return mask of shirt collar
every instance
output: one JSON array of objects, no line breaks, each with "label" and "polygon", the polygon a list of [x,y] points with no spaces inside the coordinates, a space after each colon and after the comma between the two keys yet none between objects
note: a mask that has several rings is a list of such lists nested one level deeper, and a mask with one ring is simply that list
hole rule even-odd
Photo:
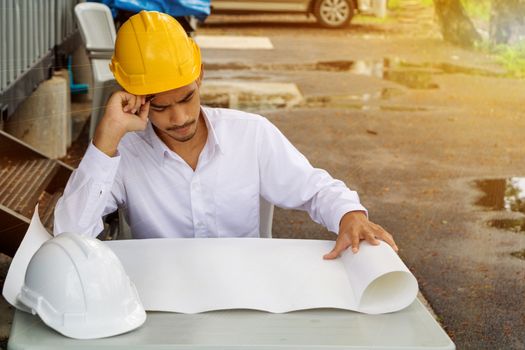
[{"label": "shirt collar", "polygon": [[[167,146],[158,136],[155,132],[152,125],[150,121],[148,121],[147,126],[145,132],[146,137],[153,149],[154,157],[158,162],[161,167],[164,163],[165,156],[171,152],[171,151]],[[205,150],[207,147],[209,154],[210,158],[218,152],[223,153],[219,140],[212,124],[207,114],[205,109],[201,107],[202,115],[208,129],[208,137],[206,143]]]},{"label": "shirt collar", "polygon": [[214,155],[216,151],[217,151],[223,154],[224,153],[220,143],[213,125],[210,119],[210,116],[206,113],[210,111],[206,108],[202,108],[201,106],[202,115],[207,126],[208,130],[208,138],[207,142],[211,146],[210,149],[213,153]]}]

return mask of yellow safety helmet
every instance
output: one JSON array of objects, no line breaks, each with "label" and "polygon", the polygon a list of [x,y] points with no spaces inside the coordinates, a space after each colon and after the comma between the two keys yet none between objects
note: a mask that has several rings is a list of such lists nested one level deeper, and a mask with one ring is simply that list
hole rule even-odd
[{"label": "yellow safety helmet", "polygon": [[111,60],[110,68],[119,84],[127,91],[132,94],[139,95],[153,94],[181,87],[190,84],[199,77],[201,69],[201,57],[199,48],[193,40],[189,38],[183,28],[174,18],[167,14],[154,11],[143,11],[131,17],[122,25],[117,34],[114,53]]}]

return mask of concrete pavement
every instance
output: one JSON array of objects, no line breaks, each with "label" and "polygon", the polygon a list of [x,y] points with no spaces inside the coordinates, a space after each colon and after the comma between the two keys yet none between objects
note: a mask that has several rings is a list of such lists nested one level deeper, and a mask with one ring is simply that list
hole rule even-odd
[{"label": "concrete pavement", "polygon": [[[451,46],[432,36],[376,30],[371,33],[350,30],[332,31],[314,30],[308,24],[295,26],[252,22],[230,25],[225,15],[223,24],[219,21],[201,29],[202,34],[259,35],[269,37],[275,50],[238,50],[204,49],[203,54],[207,78],[258,83],[267,82],[296,83],[305,103],[292,109],[259,109],[255,103],[251,109],[266,116],[318,167],[324,168],[359,192],[363,203],[370,209],[370,218],[392,232],[401,248],[400,255],[418,278],[421,288],[446,330],[460,349],[525,349],[525,262],[511,253],[525,249],[525,234],[488,228],[487,223],[494,216],[519,216],[524,214],[494,212],[475,205],[482,192],[474,185],[477,179],[525,176],[524,150],[521,143],[525,120],[521,102],[525,89],[525,81],[501,77],[502,69],[491,57]],[[305,213],[278,209],[274,218],[274,236],[281,237],[335,239],[334,235],[311,221]],[[354,69],[357,64],[372,66],[367,70]]]}]

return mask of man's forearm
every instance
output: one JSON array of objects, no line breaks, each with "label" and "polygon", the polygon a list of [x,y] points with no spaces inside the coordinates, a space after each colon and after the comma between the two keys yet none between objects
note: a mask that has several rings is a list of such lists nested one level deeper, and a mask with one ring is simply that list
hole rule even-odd
[{"label": "man's forearm", "polygon": [[66,186],[63,196],[59,200],[55,208],[54,235],[64,232],[71,232],[88,235],[94,237],[98,235],[103,228],[102,217],[105,213],[116,210],[117,204],[111,193],[119,163],[120,157],[111,158],[97,149],[94,145],[90,145],[78,169],[74,171]]},{"label": "man's forearm", "polygon": [[116,132],[112,129],[111,131],[112,125],[102,124],[96,130],[93,140],[93,145],[108,156],[113,158],[117,153],[117,149],[121,139],[125,135],[121,132]]}]

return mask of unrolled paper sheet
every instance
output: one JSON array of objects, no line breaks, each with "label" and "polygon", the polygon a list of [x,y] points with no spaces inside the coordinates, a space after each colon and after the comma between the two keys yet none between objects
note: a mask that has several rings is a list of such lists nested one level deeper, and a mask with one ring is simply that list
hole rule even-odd
[{"label": "unrolled paper sheet", "polygon": [[[315,308],[339,308],[374,314],[398,311],[410,305],[416,297],[418,289],[417,281],[393,250],[385,242],[375,247],[362,241],[359,253],[355,254],[348,250],[337,260],[323,260],[322,256],[332,249],[334,242],[317,240],[266,239],[252,238],[200,239],[150,239],[106,242],[119,258],[136,287],[146,310],[192,313],[225,309],[254,309],[272,312],[283,312]],[[4,297],[15,307],[27,311],[17,300],[30,259],[43,242],[52,238],[35,213],[27,233],[11,265],[3,291]]]}]

